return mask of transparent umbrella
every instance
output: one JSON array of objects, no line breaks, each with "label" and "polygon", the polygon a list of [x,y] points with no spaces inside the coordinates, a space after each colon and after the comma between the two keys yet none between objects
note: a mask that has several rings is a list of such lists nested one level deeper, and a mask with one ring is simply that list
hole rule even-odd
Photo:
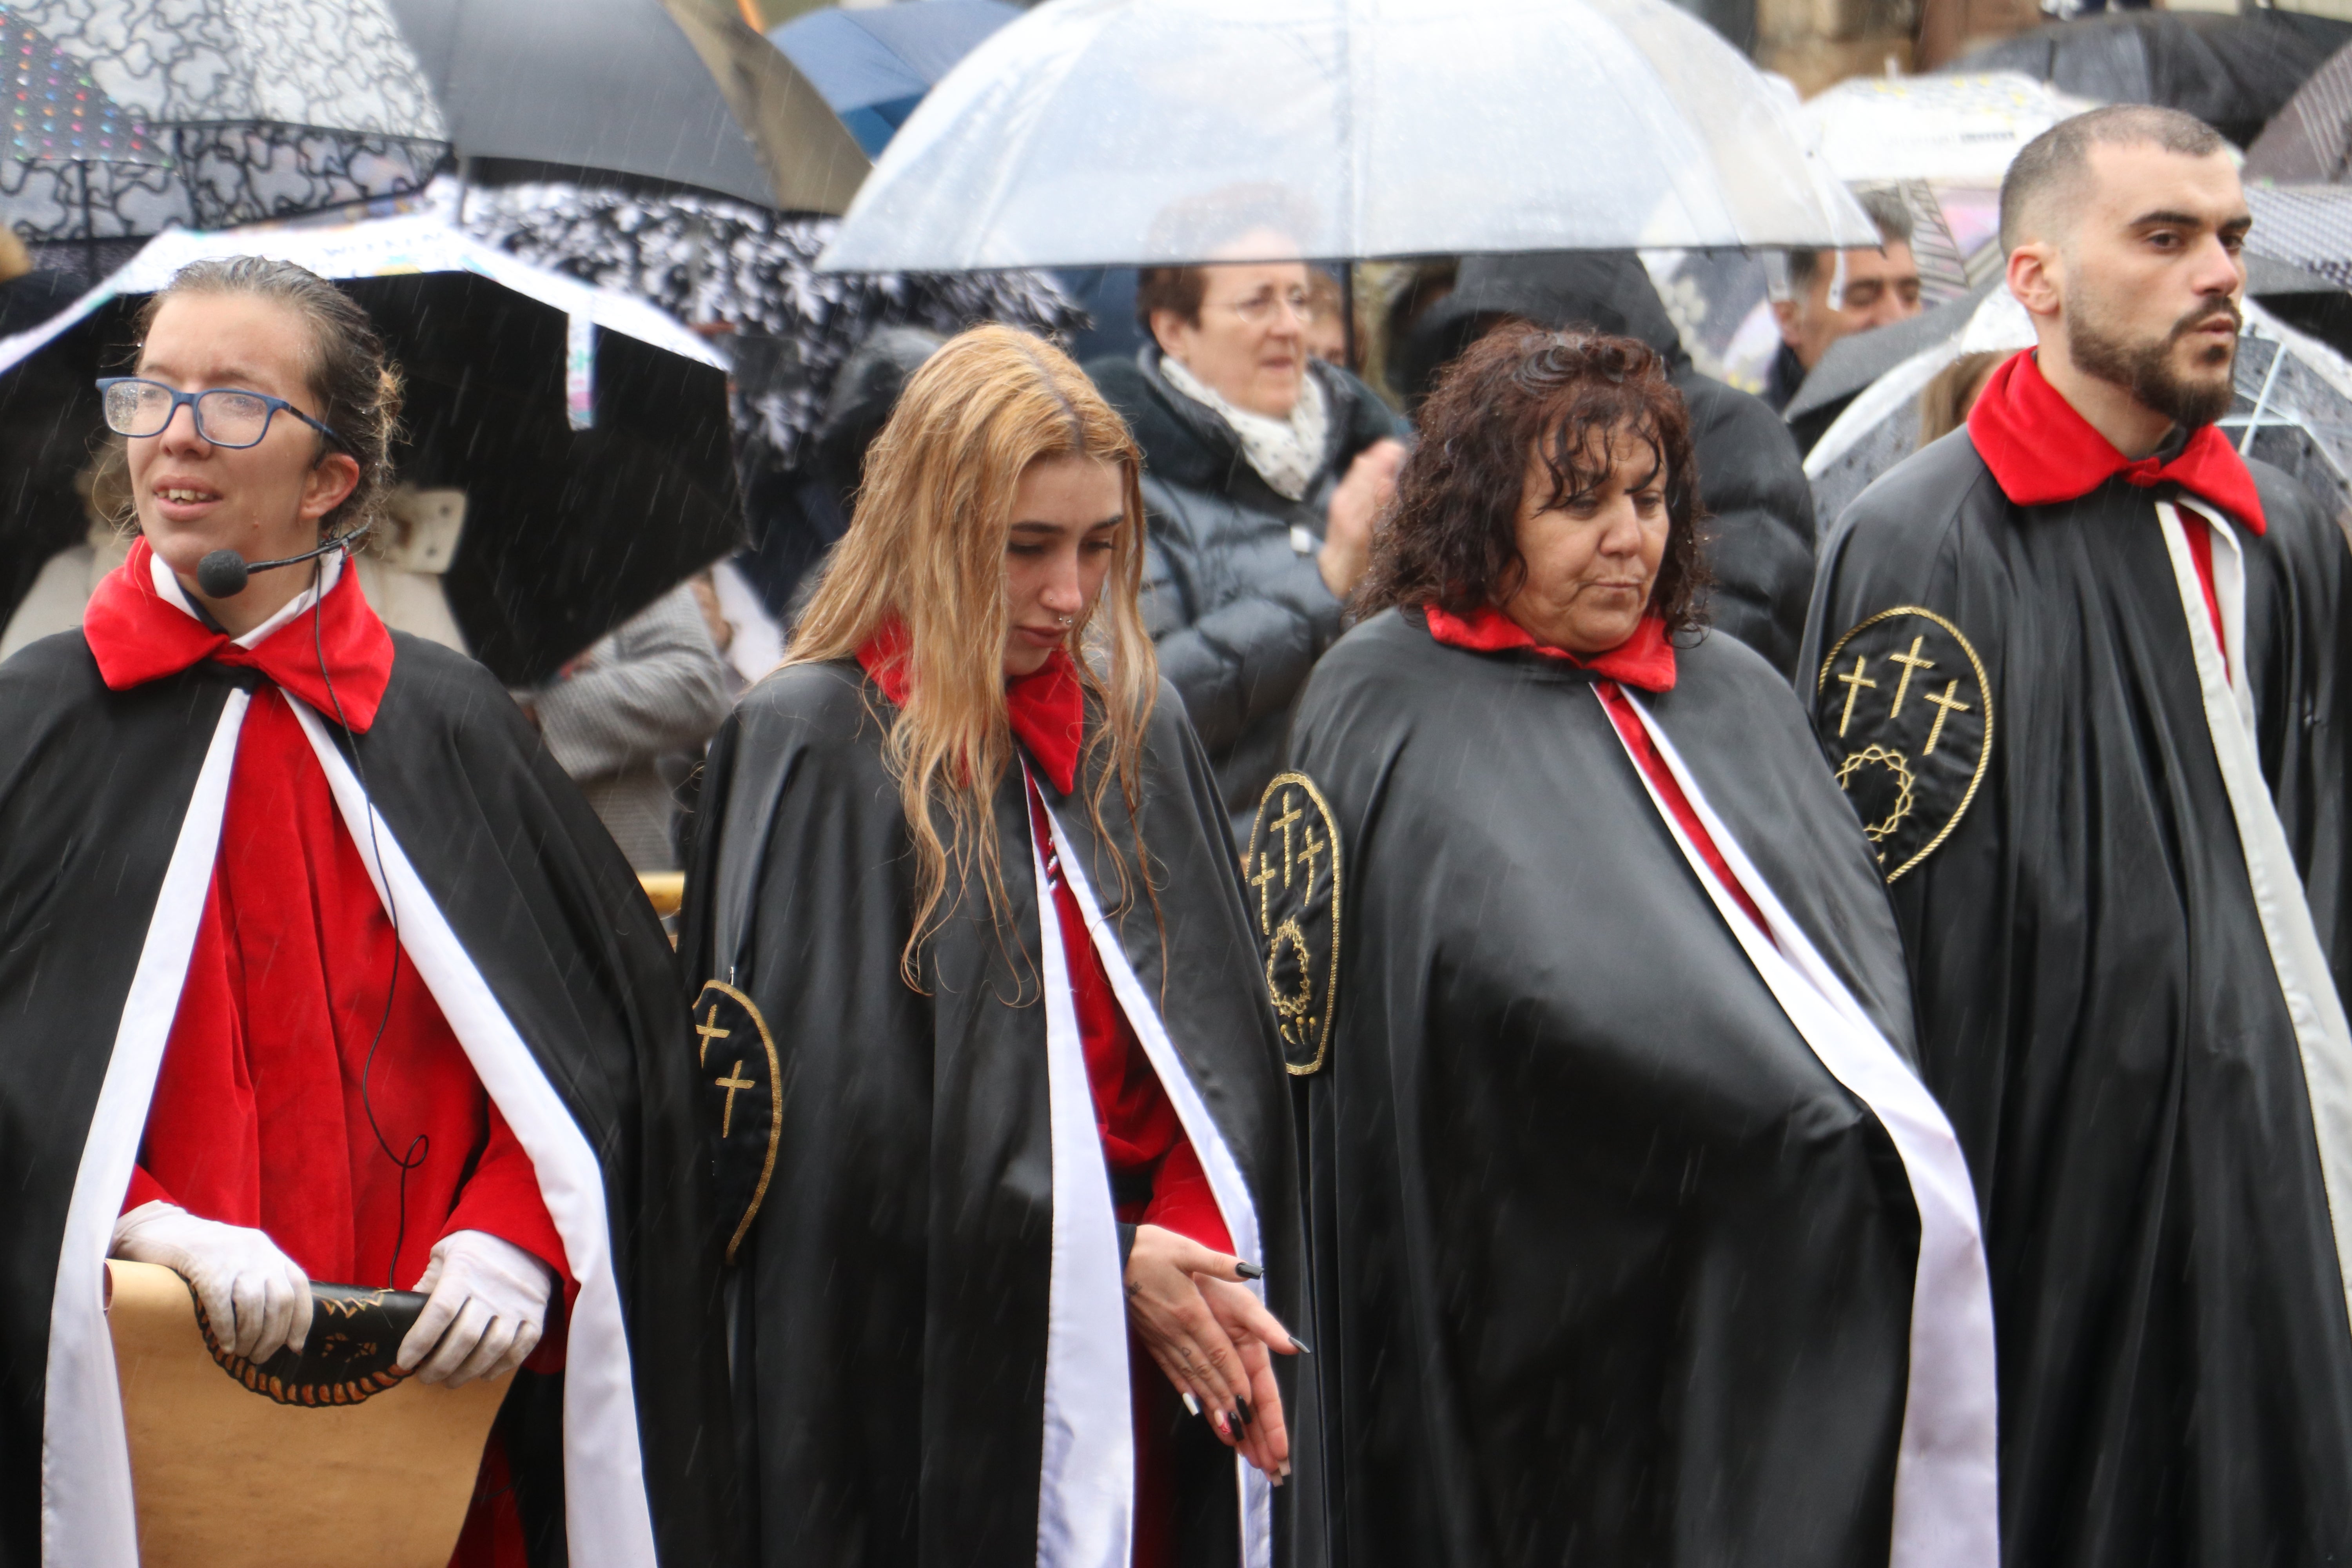
[{"label": "transparent umbrella", "polygon": [[1875,245],[1876,232],[1794,130],[1794,104],[1706,26],[1661,0],[1052,0],[984,41],[933,89],[881,156],[822,263],[829,268],[948,270],[1148,263],[1282,255],[1350,258],[1575,248]]}]

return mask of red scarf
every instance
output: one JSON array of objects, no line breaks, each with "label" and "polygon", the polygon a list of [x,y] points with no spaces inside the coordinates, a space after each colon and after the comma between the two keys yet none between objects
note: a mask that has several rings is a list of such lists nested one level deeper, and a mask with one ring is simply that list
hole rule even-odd
[{"label": "red scarf", "polygon": [[2032,351],[2017,353],[1996,369],[1968,417],[1970,438],[2009,500],[2020,506],[2047,505],[2079,499],[2117,475],[2141,489],[2170,482],[2228,514],[2256,535],[2265,531],[2264,513],[2256,486],[2242,458],[2214,426],[2197,426],[2179,456],[2168,461],[2126,458],[2045,380]]},{"label": "red scarf", "polygon": [[[311,614],[302,614],[248,650],[162,596],[153,582],[152,552],[143,538],[134,542],[125,563],[101,581],[87,606],[82,627],[108,689],[121,691],[184,670],[204,660],[259,672],[328,718],[335,717],[338,698],[343,718],[354,732],[369,729],[384,696],[394,658],[391,636],[364,597],[349,562],[320,606],[315,638]],[[332,681],[331,694],[320,668],[321,650]]]},{"label": "red scarf", "polygon": [[[1063,795],[1071,793],[1083,742],[1083,689],[1076,662],[1065,648],[1056,647],[1040,670],[1007,683],[1006,693],[1008,721],[1015,737]],[[893,616],[857,650],[858,662],[893,704],[904,707],[911,686],[910,637],[903,622]]]},{"label": "red scarf", "polygon": [[1675,657],[1662,618],[1654,614],[1643,615],[1633,635],[1618,647],[1587,658],[1541,643],[1496,608],[1483,605],[1466,616],[1457,616],[1433,604],[1423,611],[1431,636],[1441,644],[1475,651],[1495,652],[1528,649],[1654,694],[1673,689],[1676,677]]}]

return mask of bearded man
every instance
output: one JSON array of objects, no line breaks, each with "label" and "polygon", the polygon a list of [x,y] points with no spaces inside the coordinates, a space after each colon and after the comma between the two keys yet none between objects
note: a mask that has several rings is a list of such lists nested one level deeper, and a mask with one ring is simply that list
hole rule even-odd
[{"label": "bearded man", "polygon": [[2319,1564],[2352,1555],[2352,1348],[2342,1259],[2352,1235],[2352,1045],[2338,992],[2346,969],[2347,542],[2312,498],[2279,471],[2242,460],[2212,423],[2231,407],[2248,209],[2225,143],[2200,122],[2165,109],[2120,105],[2062,122],[2020,154],[2000,194],[2008,286],[2034,320],[2038,346],[1999,367],[1966,425],[1896,468],[1853,505],[1827,545],[1807,636],[1817,731],[1876,848],[1910,954],[1923,1068],[1968,1152],[1984,1216],[1998,1328],[2004,1559],[2011,1564]]}]

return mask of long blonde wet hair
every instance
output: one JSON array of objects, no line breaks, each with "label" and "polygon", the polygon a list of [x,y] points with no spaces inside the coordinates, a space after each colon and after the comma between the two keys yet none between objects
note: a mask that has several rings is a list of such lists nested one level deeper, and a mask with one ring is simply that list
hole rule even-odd
[{"label": "long blonde wet hair", "polygon": [[1120,471],[1122,520],[1101,594],[1066,642],[1094,707],[1081,769],[1087,810],[1103,838],[1102,799],[1116,776],[1132,822],[1140,816],[1140,747],[1159,683],[1155,652],[1138,609],[1144,551],[1139,451],[1122,421],[1071,359],[1040,337],[993,324],[971,329],[950,341],[916,373],[866,456],[853,518],[793,633],[785,665],[848,658],[894,617],[909,634],[908,697],[885,742],[885,761],[898,782],[917,858],[916,913],[900,967],[909,984],[918,984],[917,955],[923,940],[955,911],[944,906],[950,871],[965,886],[976,868],[1000,928],[1008,917],[992,803],[1016,752],[1007,714],[1003,661],[1009,628],[1005,562],[1017,486],[1031,463],[1078,457],[1112,464]]}]

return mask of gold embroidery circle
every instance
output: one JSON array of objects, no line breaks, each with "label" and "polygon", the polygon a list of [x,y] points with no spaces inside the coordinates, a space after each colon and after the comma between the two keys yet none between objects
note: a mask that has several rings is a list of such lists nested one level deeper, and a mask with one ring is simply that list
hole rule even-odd
[{"label": "gold embroidery circle", "polygon": [[1957,809],[1932,839],[1901,865],[1886,874],[1885,880],[1889,885],[1920,864],[1949,837],[1967,812],[1984,778],[1993,751],[1996,706],[1987,673],[1977,650],[1956,625],[1935,612],[1918,605],[1898,605],[1874,614],[1845,631],[1827,652],[1817,679],[1817,696],[1824,690],[1843,651],[1853,637],[1884,621],[1901,616],[1917,616],[1932,622],[1953,638],[1969,661],[1983,703],[1983,737],[1976,769]]},{"label": "gold embroidery circle", "polygon": [[[700,994],[706,995],[715,991],[738,1002],[759,1030],[770,1072],[771,1110],[763,1164],[752,1197],[728,1243],[723,1261],[732,1266],[738,1251],[763,1202],[775,1169],[781,1136],[781,1070],[779,1054],[763,1016],[747,994],[731,985],[714,979],[707,982]],[[704,1039],[698,1058],[709,1043]]]},{"label": "gold embroidery circle", "polygon": [[[1307,1077],[1320,1071],[1328,1059],[1330,1036],[1337,1009],[1337,984],[1341,949],[1342,881],[1343,849],[1339,840],[1337,819],[1314,781],[1303,773],[1285,772],[1274,776],[1261,795],[1261,814],[1265,800],[1281,787],[1293,784],[1304,790],[1331,828],[1331,870],[1330,911],[1332,951],[1329,963],[1328,988],[1314,1059],[1304,1067],[1291,1064],[1286,1053],[1284,1065],[1290,1077]],[[1259,822],[1254,819],[1250,842],[1244,850],[1241,868],[1245,877],[1257,858]],[[1269,952],[1267,969],[1271,1001],[1272,955]]]}]

